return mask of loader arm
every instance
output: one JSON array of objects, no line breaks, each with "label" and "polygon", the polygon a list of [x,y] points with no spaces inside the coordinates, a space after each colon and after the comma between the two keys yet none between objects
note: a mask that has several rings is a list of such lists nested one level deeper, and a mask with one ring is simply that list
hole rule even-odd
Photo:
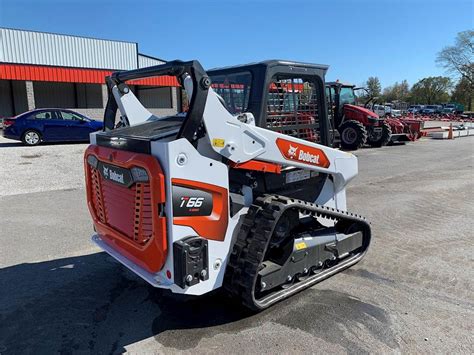
[{"label": "loader arm", "polygon": [[[354,155],[322,145],[296,138],[240,121],[236,116],[230,114],[225,108],[212,88],[208,93],[203,119],[208,136],[209,141],[215,152],[236,163],[243,163],[253,160],[257,160],[279,164],[285,166],[289,165],[332,175],[335,183],[336,193],[342,191],[347,184],[357,175],[357,160]],[[289,153],[290,149],[295,150]]]}]

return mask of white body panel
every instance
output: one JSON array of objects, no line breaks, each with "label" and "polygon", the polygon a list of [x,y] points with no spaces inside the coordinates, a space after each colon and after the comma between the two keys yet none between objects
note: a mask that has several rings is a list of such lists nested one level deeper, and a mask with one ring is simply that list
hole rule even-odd
[{"label": "white body panel", "polygon": [[[345,185],[357,175],[357,158],[352,154],[285,135],[240,121],[226,110],[213,90],[209,89],[203,120],[208,134],[201,140],[208,140],[199,144],[197,149],[185,138],[172,141],[151,141],[151,154],[157,158],[164,172],[167,201],[165,205],[165,213],[167,217],[168,256],[164,266],[160,272],[152,274],[138,267],[103,243],[98,235],[93,237],[93,241],[131,270],[156,287],[171,289],[173,292],[197,295],[203,294],[222,286],[227,259],[230,253],[235,232],[240,216],[246,212],[248,208],[243,208],[233,217],[228,216],[228,225],[223,241],[208,240],[209,264],[209,279],[190,287],[181,288],[165,276],[168,269],[173,275],[173,243],[183,238],[198,235],[196,231],[189,227],[173,224],[172,189],[171,178],[178,178],[197,181],[229,189],[229,166],[216,159],[222,156],[236,163],[240,163],[255,159],[278,164],[303,168],[309,170],[332,175],[333,179],[327,179],[316,203],[344,210],[346,209]],[[276,138],[282,138],[296,145],[301,144],[322,150],[331,164],[326,168],[298,161],[287,161],[276,144]],[[132,125],[145,122],[151,115],[139,102],[131,92],[121,96],[115,89],[114,92],[121,114],[127,117]],[[226,141],[223,146],[212,145],[214,139]],[[252,190],[248,188],[244,199],[248,201]],[[92,145],[96,142],[95,134],[90,136]],[[177,157],[185,157],[184,162],[178,163]],[[189,86],[189,81],[185,81],[185,86]],[[189,92],[193,87],[187,87]]]},{"label": "white body panel", "polygon": [[[228,167],[220,162],[203,156],[185,139],[180,139],[168,143],[152,142],[152,155],[157,157],[163,169],[165,176],[166,196],[172,196],[172,189],[171,178],[178,178],[197,181],[210,184],[228,189]],[[224,242],[208,240],[209,256],[209,279],[184,290],[177,286],[165,277],[166,270],[173,271],[173,253],[169,252],[166,262],[162,270],[160,279],[166,281],[173,292],[186,293],[198,295],[208,292],[221,286],[228,252],[232,238],[232,234],[239,219],[228,216],[228,226]],[[166,213],[168,217],[168,250],[173,250],[173,243],[183,238],[199,234],[191,228],[184,226],[171,224],[173,212],[171,203],[166,203]],[[183,165],[178,164],[177,156],[186,156],[186,161]],[[214,268],[216,261],[221,265],[218,269]]]},{"label": "white body panel", "polygon": [[[352,154],[307,141],[287,136],[277,132],[241,122],[234,116],[230,114],[220,102],[214,91],[210,88],[204,113],[204,121],[210,142],[214,139],[225,139],[225,144],[224,148],[213,146],[214,151],[237,163],[241,163],[254,159],[298,167],[334,175],[336,192],[341,191],[358,173],[357,158]],[[276,144],[277,138],[283,138],[294,143],[309,146],[323,150],[331,164],[328,168],[324,168],[297,161],[288,162],[282,155]]]}]

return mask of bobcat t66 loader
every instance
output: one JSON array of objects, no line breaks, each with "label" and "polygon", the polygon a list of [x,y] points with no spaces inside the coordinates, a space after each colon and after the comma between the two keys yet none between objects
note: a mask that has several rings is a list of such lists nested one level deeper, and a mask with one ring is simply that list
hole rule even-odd
[{"label": "bobcat t66 loader", "polygon": [[[88,205],[97,231],[92,240],[121,263],[153,286],[170,290],[175,293],[201,295],[221,287],[252,310],[262,310],[357,263],[366,253],[371,237],[369,224],[361,217],[346,210],[346,185],[357,175],[357,160],[354,155],[328,147],[329,131],[324,85],[326,66],[273,60],[254,64],[213,70],[206,73],[197,61],[174,61],[148,68],[114,73],[106,79],[109,91],[103,131],[91,135],[91,144],[85,152],[85,163]],[[189,102],[188,111],[173,116],[156,117],[141,104],[127,82],[153,76],[174,76],[186,91]]]}]

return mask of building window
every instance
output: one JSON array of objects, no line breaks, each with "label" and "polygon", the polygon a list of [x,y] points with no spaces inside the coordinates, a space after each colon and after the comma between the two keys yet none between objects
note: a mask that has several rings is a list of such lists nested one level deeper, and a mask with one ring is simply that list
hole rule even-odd
[{"label": "building window", "polygon": [[34,95],[36,108],[46,108],[50,107],[61,108],[103,108],[102,89],[100,84],[65,83],[50,82],[33,82]]},{"label": "building window", "polygon": [[172,103],[172,88],[168,87],[161,87],[143,86],[139,85],[135,87],[135,94],[140,102],[147,108],[169,109],[173,108]]}]

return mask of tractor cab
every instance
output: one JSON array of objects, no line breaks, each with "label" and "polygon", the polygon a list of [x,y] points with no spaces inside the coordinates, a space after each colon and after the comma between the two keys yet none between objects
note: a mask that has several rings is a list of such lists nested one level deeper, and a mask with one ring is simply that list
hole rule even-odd
[{"label": "tractor cab", "polygon": [[[381,146],[385,145],[390,141],[391,133],[390,126],[381,118],[375,113],[367,108],[356,105],[356,96],[355,92],[362,89],[350,84],[344,84],[337,81],[326,83],[326,92],[331,120],[333,124],[335,136],[339,135],[340,144],[342,148],[352,150],[360,148],[367,143],[373,146]],[[372,99],[367,102],[366,106]]]},{"label": "tractor cab", "polygon": [[368,101],[364,107],[356,105],[357,98],[356,95],[356,91],[366,89],[356,87],[350,84],[345,84],[338,82],[330,82],[326,84],[326,91],[330,105],[333,109],[334,120],[336,127],[339,127],[344,119],[351,119],[359,121],[365,126],[378,126],[382,124],[384,120],[381,118],[374,112],[366,108]]}]

